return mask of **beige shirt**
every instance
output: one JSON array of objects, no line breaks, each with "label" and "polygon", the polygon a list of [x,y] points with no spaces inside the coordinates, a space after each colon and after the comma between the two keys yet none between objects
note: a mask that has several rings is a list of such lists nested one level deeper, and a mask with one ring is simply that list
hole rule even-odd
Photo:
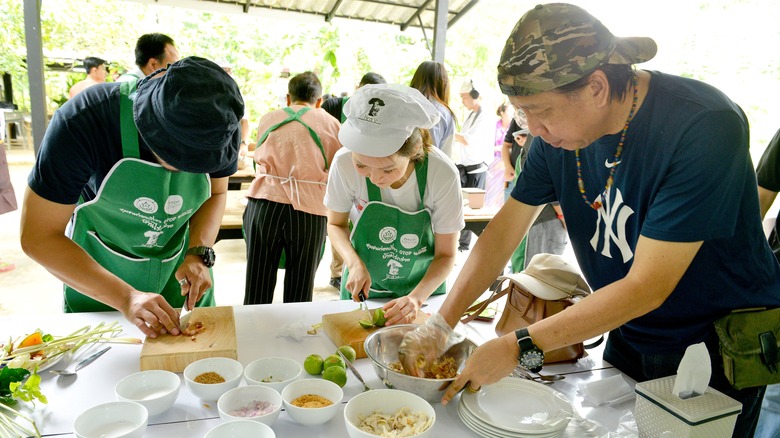
[{"label": "beige shirt", "polygon": [[[297,210],[321,216],[326,216],[326,208],[323,202],[328,175],[322,153],[306,127],[297,121],[291,121],[271,132],[263,143],[257,146],[254,156],[256,164],[256,176],[248,190],[248,198],[263,199],[279,203],[290,204]],[[322,109],[311,109],[300,118],[317,133],[330,166],[336,152],[341,146],[338,139],[339,122]],[[284,120],[289,116],[282,108],[265,115],[261,120],[258,127],[258,140],[272,126]],[[297,112],[304,107],[295,105],[290,108]]]}]

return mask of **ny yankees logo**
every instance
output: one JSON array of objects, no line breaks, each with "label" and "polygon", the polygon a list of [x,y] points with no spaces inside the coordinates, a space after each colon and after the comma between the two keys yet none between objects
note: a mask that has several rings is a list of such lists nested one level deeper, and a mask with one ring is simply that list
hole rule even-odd
[{"label": "ny yankees logo", "polygon": [[[618,188],[614,188],[615,198],[614,203],[611,202],[610,195],[613,191],[611,190],[599,196],[595,201],[602,202],[603,207],[598,210],[598,219],[596,225],[596,230],[590,241],[591,247],[598,252],[599,241],[602,240],[601,234],[603,221],[603,245],[601,254],[612,259],[611,244],[612,240],[620,251],[624,263],[628,261],[633,257],[633,253],[626,239],[626,223],[628,219],[634,212],[631,208],[623,204],[623,199],[622,194]],[[606,196],[606,198],[602,200],[602,196]]]}]

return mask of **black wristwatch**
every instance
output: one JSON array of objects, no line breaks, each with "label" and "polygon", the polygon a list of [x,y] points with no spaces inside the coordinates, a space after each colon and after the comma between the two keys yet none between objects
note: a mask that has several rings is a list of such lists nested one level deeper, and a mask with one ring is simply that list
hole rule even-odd
[{"label": "black wristwatch", "polygon": [[188,249],[184,255],[196,255],[201,257],[203,262],[205,266],[210,268],[214,266],[215,262],[215,253],[213,248],[204,246],[197,246]]},{"label": "black wristwatch", "polygon": [[532,372],[539,372],[542,368],[544,361],[544,353],[533,342],[526,327],[521,329],[516,330],[515,333],[520,351],[518,358],[520,365]]}]

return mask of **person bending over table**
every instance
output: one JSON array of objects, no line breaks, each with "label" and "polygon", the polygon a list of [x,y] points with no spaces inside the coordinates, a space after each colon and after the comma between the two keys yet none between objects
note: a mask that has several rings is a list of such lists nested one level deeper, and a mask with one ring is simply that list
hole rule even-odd
[{"label": "person bending over table", "polygon": [[[367,85],[358,89],[344,107],[347,119],[339,132],[339,139],[344,147],[336,156],[328,180],[325,201],[328,211],[328,233],[332,243],[343,257],[346,265],[341,291],[341,299],[394,298],[383,306],[388,325],[412,322],[422,304],[431,294],[445,293],[447,277],[454,265],[458,235],[464,224],[461,189],[457,169],[443,152],[432,146],[429,130],[439,119],[438,110],[418,91],[410,87],[394,84],[390,85]],[[350,219],[354,225],[351,236],[348,223]]]},{"label": "person bending over table", "polygon": [[169,65],[166,75],[159,77],[160,69],[139,82],[135,93],[130,93],[135,84],[129,82],[98,84],[82,92],[56,112],[41,145],[40,153],[28,180],[21,222],[21,244],[26,253],[65,283],[64,311],[75,312],[118,310],[150,338],[164,333],[179,334],[177,309],[188,298],[188,306],[214,304],[210,268],[214,262],[213,246],[225,208],[228,176],[236,171],[240,137],[239,122],[245,108],[235,81],[216,64],[203,58],[189,57]]},{"label": "person bending over table", "polygon": [[545,203],[558,200],[567,219],[568,232],[581,269],[594,293],[565,311],[479,346],[443,397],[445,403],[467,385],[473,390],[509,375],[518,364],[535,371],[541,369],[543,353],[609,332],[604,359],[638,382],[674,375],[687,347],[704,341],[711,355],[712,377],[708,385],[743,403],[733,435],[739,437],[752,436],[765,386],[736,390],[727,382],[713,322],[735,309],[780,306],[780,266],[775,262],[762,230],[755,176],[748,148],[749,132],[746,116],[737,105],[717,89],[698,81],[652,71],[635,70],[631,65],[652,59],[657,47],[651,38],[615,38],[600,22],[580,7],[560,3],[535,6],[520,19],[507,41],[498,66],[498,85],[513,105],[526,114],[531,134],[537,137],[511,197],[482,234],[439,313],[405,337],[400,349],[406,369],[417,373],[415,361],[421,355],[438,356],[462,313],[495,279]]}]

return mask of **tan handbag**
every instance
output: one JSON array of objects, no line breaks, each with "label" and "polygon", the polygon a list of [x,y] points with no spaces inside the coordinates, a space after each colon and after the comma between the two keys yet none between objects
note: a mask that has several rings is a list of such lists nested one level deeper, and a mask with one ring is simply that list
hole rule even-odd
[{"label": "tan handbag", "polygon": [[[507,299],[505,307],[495,329],[498,336],[502,336],[518,329],[526,327],[540,320],[562,311],[573,304],[579,297],[574,295],[558,300],[546,300],[538,297],[524,288],[517,278],[520,274],[499,277],[500,285],[487,300],[473,305],[463,314],[470,314],[460,320],[464,324],[471,321],[478,315],[491,303],[506,295]],[[581,342],[576,344],[550,351],[545,351],[545,364],[575,361],[585,355],[585,346]],[[600,344],[603,338],[587,346],[589,348]]]}]

